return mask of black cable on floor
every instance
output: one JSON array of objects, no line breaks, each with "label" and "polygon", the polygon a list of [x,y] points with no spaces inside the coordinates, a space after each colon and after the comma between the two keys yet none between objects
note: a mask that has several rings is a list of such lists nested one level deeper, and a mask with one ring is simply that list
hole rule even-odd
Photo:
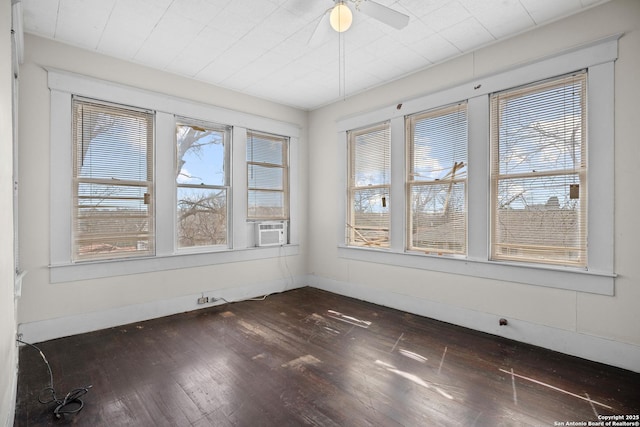
[{"label": "black cable on floor", "polygon": [[[75,414],[84,408],[84,402],[79,398],[86,394],[92,386],[90,385],[86,387],[73,389],[62,398],[58,398],[55,391],[53,383],[53,374],[50,365],[43,352],[36,346],[30,343],[17,339],[18,342],[29,346],[37,350],[45,363],[47,367],[50,381],[49,386],[42,389],[38,395],[38,401],[42,404],[50,404],[55,402],[57,405],[54,410],[54,415],[58,418],[66,414]],[[49,393],[48,399],[44,400],[43,394]]]}]

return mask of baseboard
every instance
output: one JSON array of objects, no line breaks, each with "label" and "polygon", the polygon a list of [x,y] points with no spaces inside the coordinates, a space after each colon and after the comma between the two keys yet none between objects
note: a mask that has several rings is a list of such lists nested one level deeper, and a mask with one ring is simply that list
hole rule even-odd
[{"label": "baseboard", "polygon": [[383,290],[373,289],[364,285],[339,281],[316,276],[308,276],[307,285],[334,293],[397,309],[457,325],[549,349],[563,353],[637,372],[640,372],[640,346],[607,339],[578,332],[565,330],[514,319],[508,319],[508,327],[499,326],[499,316],[469,309],[435,302],[413,296],[403,295]]},{"label": "baseboard", "polygon": [[[23,341],[34,343],[127,324],[204,308],[225,303],[225,301],[234,302],[267,295],[305,286],[304,281],[306,277],[257,283],[245,286],[213,290],[191,295],[187,295],[167,300],[162,300],[120,307],[107,310],[19,324],[18,331],[22,336]],[[197,300],[200,296],[222,298],[214,303],[198,304]]]},{"label": "baseboard", "polygon": [[[280,280],[205,292],[204,296],[221,298],[233,302],[301,287],[308,285],[338,294],[351,297],[499,336],[535,345],[567,354],[633,371],[640,372],[640,346],[590,335],[527,322],[516,319],[509,319],[509,326],[505,328],[498,325],[499,316],[382,290],[374,290],[364,285],[338,281],[316,276],[303,276],[289,282]],[[165,316],[195,310],[222,303],[222,300],[213,304],[200,305],[195,301],[204,294],[199,293],[176,298],[120,307],[108,310],[20,324],[19,331],[25,341],[34,343]]]},{"label": "baseboard", "polygon": [[17,389],[18,367],[17,363],[18,357],[18,350],[16,349],[15,365],[15,370],[11,374],[12,377],[11,382],[9,399],[9,406],[7,414],[6,423],[6,427],[10,427],[14,425],[15,419],[15,415],[17,399]]}]

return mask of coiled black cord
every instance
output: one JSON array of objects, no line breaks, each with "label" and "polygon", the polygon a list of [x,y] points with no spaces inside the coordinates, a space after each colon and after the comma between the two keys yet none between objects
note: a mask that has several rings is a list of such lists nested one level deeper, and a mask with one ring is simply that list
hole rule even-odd
[{"label": "coiled black cord", "polygon": [[[66,394],[62,399],[57,397],[53,384],[53,374],[50,365],[43,352],[36,346],[27,342],[17,339],[18,342],[29,346],[37,350],[45,363],[47,367],[50,381],[49,386],[42,389],[38,395],[38,401],[42,404],[47,404],[56,403],[57,405],[54,410],[54,415],[58,418],[66,414],[75,414],[84,408],[84,402],[79,398],[86,394],[92,386],[91,385],[84,387],[75,389]],[[45,400],[43,395],[46,393],[50,396]]]}]

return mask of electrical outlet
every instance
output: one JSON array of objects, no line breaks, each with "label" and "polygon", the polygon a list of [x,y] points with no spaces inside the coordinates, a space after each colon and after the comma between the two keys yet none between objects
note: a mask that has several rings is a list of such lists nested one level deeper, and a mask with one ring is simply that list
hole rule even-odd
[{"label": "electrical outlet", "polygon": [[209,298],[204,296],[199,298],[198,297],[197,303],[200,304],[205,304],[209,302]]}]

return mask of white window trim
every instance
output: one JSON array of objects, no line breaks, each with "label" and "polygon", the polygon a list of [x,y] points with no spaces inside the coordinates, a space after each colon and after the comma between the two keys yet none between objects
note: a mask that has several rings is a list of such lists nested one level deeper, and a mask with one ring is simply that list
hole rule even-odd
[{"label": "white window trim", "polygon": [[[227,109],[54,69],[47,69],[50,92],[50,138],[50,282],[55,283],[209,265],[293,255],[299,252],[299,212],[296,202],[290,205],[290,244],[284,247],[258,248],[249,245],[252,235],[248,229],[254,225],[246,220],[246,174],[245,153],[247,128],[289,137],[289,155],[292,160],[289,166],[291,201],[300,190],[298,184],[298,140],[300,136],[300,127],[294,124]],[[168,230],[156,235],[156,255],[142,258],[77,262],[71,262],[72,174],[71,99],[73,94],[89,98],[156,111],[155,169],[156,173],[156,230]],[[175,128],[176,116],[233,126],[232,159],[232,185],[230,201],[234,215],[229,225],[232,229],[232,246],[191,253],[179,252],[175,244],[175,176],[171,173],[160,173],[175,170]]]},{"label": "white window trim", "polygon": [[[347,186],[347,146],[346,135],[348,130],[387,120],[392,121],[392,179],[390,215],[399,222],[405,215],[404,175],[406,166],[404,149],[405,139],[403,120],[404,116],[464,100],[468,101],[469,162],[468,177],[468,252],[466,257],[458,256],[445,257],[406,252],[406,238],[401,235],[406,225],[403,220],[402,230],[391,235],[391,248],[385,250],[347,246],[343,244],[346,200],[340,200],[340,217],[338,235],[338,255],[342,258],[535,285],[606,295],[614,295],[614,191],[614,62],[617,58],[619,33],[553,56],[480,78],[437,92],[355,116],[348,117],[337,122],[339,164],[343,165],[339,183],[342,192]],[[587,95],[588,121],[588,180],[590,184],[588,210],[589,226],[588,269],[493,261],[489,261],[490,204],[489,155],[489,95],[494,92],[558,76],[584,68],[588,69]]]}]

